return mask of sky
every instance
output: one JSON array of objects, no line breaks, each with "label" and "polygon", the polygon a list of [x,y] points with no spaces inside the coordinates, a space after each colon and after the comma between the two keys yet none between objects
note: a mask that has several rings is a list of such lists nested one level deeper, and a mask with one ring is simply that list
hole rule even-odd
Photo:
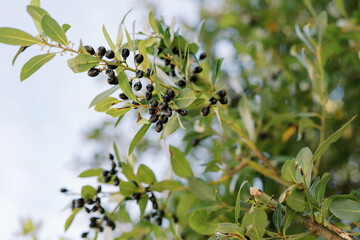
[{"label": "sky", "polygon": [[[41,53],[37,46],[30,47],[19,57],[14,66],[10,63],[19,47],[0,44],[0,150],[1,154],[0,161],[0,231],[4,240],[20,239],[15,235],[20,229],[20,219],[30,217],[36,222],[42,221],[40,238],[49,240],[58,239],[62,236],[71,239],[78,239],[81,232],[85,229],[83,223],[87,219],[80,217],[68,231],[64,234],[64,224],[70,213],[70,209],[65,209],[70,199],[60,194],[59,189],[65,185],[78,190],[89,181],[76,178],[79,172],[71,168],[71,162],[84,145],[82,132],[105,119],[103,115],[87,108],[94,96],[107,89],[109,85],[91,78],[85,74],[74,74],[65,64],[69,56],[57,56],[50,62],[24,82],[20,82],[20,73],[22,65],[33,56]],[[141,30],[142,24],[147,18],[148,11],[140,6],[138,1],[120,0],[104,1],[82,0],[42,1],[42,7],[61,24],[67,23],[72,26],[66,36],[77,44],[81,38],[84,43],[96,47],[102,45],[107,46],[101,30],[104,23],[111,37],[115,38],[121,17],[130,9],[135,7],[124,23],[130,27],[134,19],[137,23],[137,30]],[[0,18],[0,27],[17,28],[34,35],[38,32],[26,10],[26,6],[30,1],[15,0],[3,2]],[[178,21],[182,19],[190,25],[199,21],[197,1],[187,0],[171,1],[161,0],[155,1],[159,12],[169,23],[174,15]]]}]

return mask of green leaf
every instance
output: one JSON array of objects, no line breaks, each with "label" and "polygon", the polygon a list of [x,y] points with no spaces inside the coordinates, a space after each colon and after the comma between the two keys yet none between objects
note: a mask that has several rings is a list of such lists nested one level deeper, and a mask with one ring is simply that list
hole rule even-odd
[{"label": "green leaf", "polygon": [[360,222],[360,203],[359,201],[355,201],[348,199],[335,199],[330,205],[330,211],[337,217],[344,220],[355,222]]},{"label": "green leaf", "polygon": [[327,25],[327,15],[326,11],[322,11],[317,17],[316,21],[317,25],[318,37],[318,44],[321,45],[323,41],[323,37],[324,37]]},{"label": "green leaf", "polygon": [[284,219],[283,234],[285,236],[286,231],[290,226],[293,220],[293,218],[296,212],[292,209],[290,207],[286,207]]},{"label": "green leaf", "polygon": [[149,23],[152,29],[157,33],[159,33],[159,29],[157,23],[157,21],[154,17],[152,11],[150,11],[149,14]]},{"label": "green leaf", "polygon": [[184,108],[190,105],[196,98],[193,93],[189,88],[184,88],[186,89],[181,90],[176,96],[174,100],[174,104],[175,103],[177,107],[182,108]]},{"label": "green leaf", "polygon": [[[230,234],[240,236],[244,239],[245,239],[245,235],[244,237],[245,232],[245,228],[239,226],[239,225],[232,223],[218,223],[219,227],[216,230],[216,232],[221,234],[222,235],[228,235]],[[219,238],[214,238],[217,239]]]},{"label": "green leaf", "polygon": [[118,103],[119,102],[121,102],[116,98],[112,97],[108,97],[102,100],[98,103],[97,103],[95,107],[95,111],[101,112],[105,112],[106,111],[114,105]]},{"label": "green leaf", "polygon": [[174,172],[177,176],[185,178],[191,177],[193,176],[193,172],[189,163],[185,156],[186,155],[177,148],[170,145],[169,148],[171,159],[171,165]]},{"label": "green leaf", "polygon": [[134,51],[134,48],[133,41],[132,41],[130,36],[126,28],[124,27],[128,43],[130,50]]},{"label": "green leaf", "polygon": [[44,15],[42,18],[41,23],[42,28],[45,34],[53,40],[58,43],[67,46],[68,44],[67,39],[65,33],[65,32],[57,22],[52,18],[48,15]]},{"label": "green leaf", "polygon": [[329,173],[328,174],[327,172],[322,175],[321,179],[315,189],[315,197],[318,202],[321,203],[323,198],[324,198],[326,187],[331,177]]},{"label": "green leaf", "polygon": [[120,166],[121,162],[121,161],[118,148],[115,142],[113,142],[113,147],[117,160],[117,161],[119,164]]},{"label": "green leaf", "polygon": [[235,213],[235,223],[239,223],[240,225],[240,219],[241,203],[241,191],[245,185],[246,184],[250,185],[249,184],[248,181],[243,181],[238,191],[237,198],[236,197]]},{"label": "green leaf", "polygon": [[104,24],[102,28],[103,34],[111,50],[113,50],[115,53],[115,46],[110,37],[105,27],[105,26]]},{"label": "green leaf", "polygon": [[94,106],[98,103],[104,99],[108,97],[118,90],[119,90],[119,86],[117,85],[115,86],[114,86],[107,90],[97,95],[91,102],[89,106],[89,108],[93,107]]},{"label": "green leaf", "polygon": [[96,57],[86,54],[80,54],[74,58],[67,60],[68,67],[75,73],[85,72],[89,70],[91,68],[98,64],[100,60]]},{"label": "green leaf", "polygon": [[132,181],[136,181],[137,179],[137,178],[134,173],[133,167],[128,163],[126,162],[124,162],[121,164],[122,172],[126,177],[128,180]]},{"label": "green leaf", "polygon": [[79,208],[75,208],[72,213],[68,218],[66,221],[65,226],[65,231],[67,231],[67,230],[70,226],[75,216],[80,210]]},{"label": "green leaf", "polygon": [[314,122],[314,121],[307,117],[302,117],[304,118],[301,118],[298,124],[299,128],[298,129],[298,140],[300,140],[302,135],[303,134],[305,129],[309,128],[313,128],[317,126]]},{"label": "green leaf", "polygon": [[177,116],[175,115],[173,115],[164,127],[163,131],[162,132],[161,138],[164,138],[171,134],[175,132],[179,126],[178,119],[177,121]]},{"label": "green leaf", "polygon": [[137,101],[136,97],[130,86],[127,75],[126,76],[125,72],[121,71],[118,76],[118,79],[119,85],[121,89],[125,94],[127,97],[134,101]]},{"label": "green leaf", "polygon": [[295,166],[294,161],[289,160],[285,160],[287,161],[283,164],[281,171],[281,175],[283,176],[283,178],[289,181],[296,182],[296,177]]},{"label": "green leaf", "polygon": [[137,177],[139,181],[148,184],[152,184],[156,182],[156,178],[152,170],[146,166],[142,164],[138,167]]},{"label": "green leaf", "polygon": [[30,46],[30,45],[42,43],[39,39],[35,38],[29,34],[23,31],[17,29],[4,27],[0,29],[0,42],[3,43],[11,45]]},{"label": "green leaf", "polygon": [[89,169],[84,171],[78,175],[78,177],[82,178],[91,177],[95,177],[96,175],[96,177],[100,176],[103,170],[104,169],[98,168],[94,168],[96,169]]},{"label": "green leaf", "polygon": [[52,53],[48,54],[44,54],[36,56],[32,58],[27,62],[26,62],[22,68],[20,75],[20,80],[23,81],[29,77],[39,69],[45,64],[51,60],[55,57],[56,53]]},{"label": "green leaf", "polygon": [[218,77],[220,72],[220,68],[224,59],[222,58],[218,59],[215,59],[214,64],[213,62],[212,76],[211,81],[212,85],[214,85]]},{"label": "green leaf", "polygon": [[330,208],[331,204],[334,200],[341,199],[348,199],[356,201],[358,201],[358,199],[354,196],[350,194],[344,194],[342,195],[334,195],[330,197],[325,199],[323,202],[321,209],[321,213],[322,217],[326,218],[330,216],[331,216]]},{"label": "green leaf", "polygon": [[287,205],[291,208],[296,211],[303,212],[307,211],[308,209],[305,193],[297,189],[295,190],[293,190],[287,198],[286,201]]},{"label": "green leaf", "polygon": [[106,115],[107,114],[113,117],[120,117],[122,116],[132,109],[132,107],[125,107],[121,108],[112,108],[106,111]]},{"label": "green leaf", "polygon": [[150,190],[153,191],[161,192],[165,190],[174,191],[181,190],[183,187],[181,183],[177,181],[173,180],[163,180],[165,181],[156,182],[152,185],[150,186]]},{"label": "green leaf", "polygon": [[38,30],[39,34],[42,34],[43,32],[43,30],[41,26],[41,22],[43,17],[44,16],[49,14],[39,6],[37,6],[30,4],[31,5],[27,6],[27,11],[32,18],[36,27]]},{"label": "green leaf", "polygon": [[319,145],[319,146],[315,152],[309,164],[309,165],[311,164],[317,159],[328,149],[330,145],[338,140],[342,135],[345,130],[349,127],[351,122],[358,116],[356,115],[346,123],[339,129],[335,132]]},{"label": "green leaf", "polygon": [[136,134],[133,139],[129,147],[128,154],[129,157],[132,153],[135,147],[145,135],[151,125],[152,124],[145,124],[145,126],[144,124]]},{"label": "green leaf", "polygon": [[13,66],[18,56],[29,47],[27,46],[20,46],[19,50],[18,51],[14,57],[12,63]]},{"label": "green leaf", "polygon": [[214,223],[207,221],[207,215],[205,210],[198,210],[193,212],[189,220],[189,224],[192,229],[198,233],[202,234],[203,235],[209,235],[214,234],[216,229],[218,225],[215,223]]},{"label": "green leaf", "polygon": [[250,237],[250,239],[254,239],[261,240],[263,235],[264,235],[267,221],[267,215],[265,211],[261,209],[257,208],[252,212],[246,213],[243,219],[242,224],[244,227],[247,227],[247,230],[246,235]]},{"label": "green leaf", "polygon": [[148,201],[149,198],[148,195],[144,195],[138,202],[138,203],[140,210],[140,218],[142,218],[144,214]]},{"label": "green leaf", "polygon": [[138,187],[132,182],[121,181],[119,185],[120,189],[120,193],[125,196],[130,196],[139,191]]},{"label": "green leaf", "polygon": [[148,55],[146,49],[146,40],[141,40],[139,44],[138,45],[138,49],[139,53],[143,55],[144,59],[142,63],[141,64],[142,67],[144,71],[151,66],[149,64]]},{"label": "green leaf", "polygon": [[200,199],[204,201],[215,201],[215,195],[213,190],[207,183],[202,180],[198,179],[194,177],[189,177],[188,179],[188,183],[191,191]]},{"label": "green leaf", "polygon": [[68,24],[64,24],[61,26],[65,33],[72,27]]},{"label": "green leaf", "polygon": [[313,165],[310,162],[313,156],[312,152],[311,151],[308,147],[304,147],[306,148],[302,148],[297,155],[295,161],[295,163],[298,162],[298,166],[296,172],[296,178],[297,182],[302,183],[303,183],[303,181],[299,168],[301,165],[304,174],[305,174],[306,183],[308,187],[310,186],[311,182],[311,173]]},{"label": "green leaf", "polygon": [[315,190],[320,180],[320,177],[319,176],[315,178],[312,183],[309,189],[309,192],[311,196],[315,198]]},{"label": "green leaf", "polygon": [[277,207],[273,214],[273,222],[276,228],[279,233],[281,232],[281,226],[282,218],[281,209],[282,207],[280,203],[278,203]]},{"label": "green leaf", "polygon": [[334,0],[334,3],[336,7],[341,13],[344,17],[348,17],[345,7],[344,2],[344,0]]},{"label": "green leaf", "polygon": [[92,199],[97,195],[97,191],[91,186],[88,185],[84,186],[83,185],[81,192],[81,197],[86,200],[87,199]]},{"label": "green leaf", "polygon": [[115,51],[113,52],[118,53],[119,50],[123,40],[123,27],[121,22],[118,28],[118,33],[116,41],[115,50]]}]

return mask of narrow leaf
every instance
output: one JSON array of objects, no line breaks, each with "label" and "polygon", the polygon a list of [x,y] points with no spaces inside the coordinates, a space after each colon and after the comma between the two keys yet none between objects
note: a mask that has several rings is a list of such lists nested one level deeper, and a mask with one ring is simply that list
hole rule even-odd
[{"label": "narrow leaf", "polygon": [[282,218],[281,209],[282,207],[280,203],[278,203],[277,207],[273,214],[273,221],[276,228],[279,233],[281,232],[281,226]]},{"label": "narrow leaf", "polygon": [[29,47],[27,46],[20,46],[19,50],[18,51],[14,57],[12,63],[13,66],[18,56]]},{"label": "narrow leaf", "polygon": [[75,216],[80,210],[79,208],[75,208],[72,213],[68,218],[66,221],[65,226],[65,231],[67,231],[67,230],[70,226]]},{"label": "narrow leaf", "polygon": [[318,202],[321,203],[324,197],[325,193],[326,187],[331,177],[329,173],[324,173],[322,176],[322,177],[315,189],[315,197]]},{"label": "narrow leaf", "polygon": [[94,106],[98,103],[104,99],[108,97],[118,90],[119,90],[119,86],[117,85],[115,86],[114,86],[107,90],[97,95],[91,102],[89,106],[89,108],[93,107]]},{"label": "narrow leaf", "polygon": [[138,50],[140,54],[142,54],[144,58],[143,63],[142,61],[141,65],[144,71],[151,66],[149,64],[148,55],[146,49],[146,40],[141,40],[138,46]]},{"label": "narrow leaf", "polygon": [[85,72],[89,70],[91,68],[98,64],[100,60],[96,57],[86,54],[80,54],[74,58],[67,60],[68,67],[75,73]]},{"label": "narrow leaf", "polygon": [[111,50],[113,50],[115,53],[115,46],[110,37],[105,27],[105,26],[104,24],[102,28],[103,34]]},{"label": "narrow leaf", "polygon": [[42,42],[38,39],[23,31],[17,29],[4,27],[0,29],[0,42],[3,43],[11,45],[30,46],[30,45],[37,44],[41,43]]},{"label": "narrow leaf", "polygon": [[177,116],[175,115],[173,115],[164,127],[163,131],[162,132],[161,138],[164,138],[176,131],[179,126],[179,121],[178,123]]},{"label": "narrow leaf", "polygon": [[104,169],[98,168],[94,169],[89,169],[84,171],[77,176],[81,178],[100,176],[103,170]]},{"label": "narrow leaf", "polygon": [[286,231],[290,226],[293,220],[294,214],[295,216],[295,211],[289,207],[286,207],[284,219],[283,234],[285,236]]},{"label": "narrow leaf", "polygon": [[174,104],[175,103],[177,107],[182,108],[188,107],[196,98],[193,93],[189,88],[184,88],[186,89],[181,90],[176,96],[174,100]]},{"label": "narrow leaf", "polygon": [[95,109],[95,111],[102,112],[103,112],[107,111],[110,107],[119,102],[120,102],[117,98],[109,97],[108,97],[104,99],[103,100],[96,104]]},{"label": "narrow leaf", "polygon": [[193,172],[189,163],[185,156],[186,155],[177,148],[172,146],[169,146],[169,149],[171,158],[171,162],[172,168],[175,174],[180,177],[187,178],[193,176]]},{"label": "narrow leaf", "polygon": [[45,64],[55,57],[56,53],[52,53],[48,54],[44,54],[36,56],[32,58],[27,62],[24,65],[21,71],[20,76],[20,80],[23,81],[29,77]]},{"label": "narrow leaf", "polygon": [[45,34],[53,40],[60,44],[64,45],[68,45],[67,39],[65,33],[65,32],[57,22],[52,18],[48,15],[44,15],[42,18],[41,24],[42,28],[43,29]]},{"label": "narrow leaf", "polygon": [[245,184],[249,184],[248,181],[243,181],[238,191],[237,198],[236,197],[235,213],[235,222],[240,224],[240,218],[241,202],[241,191],[245,185]]},{"label": "narrow leaf", "polygon": [[190,177],[189,179],[188,177],[188,181],[190,189],[199,199],[206,201],[215,201],[215,195],[213,189],[205,182],[201,180],[194,177]]},{"label": "narrow leaf", "polygon": [[161,192],[165,190],[174,191],[176,191],[182,189],[183,187],[181,183],[177,181],[173,180],[163,180],[165,181],[156,182],[152,185],[150,186],[150,190],[153,191]]},{"label": "narrow leaf", "polygon": [[119,87],[121,88],[121,89],[125,94],[128,97],[132,100],[135,101],[137,101],[136,97],[130,86],[127,75],[126,76],[125,72],[121,71],[118,76]]},{"label": "narrow leaf", "polygon": [[222,63],[224,59],[222,58],[218,59],[215,59],[214,63],[213,64],[212,75],[211,82],[212,80],[212,85],[214,85],[218,77],[220,72],[220,68]]},{"label": "narrow leaf", "polygon": [[131,155],[135,147],[145,135],[149,128],[151,124],[145,124],[147,125],[143,125],[139,131],[137,132],[132,141],[129,148],[128,155],[129,156]]},{"label": "narrow leaf", "polygon": [[115,118],[116,117],[121,117],[126,114],[126,113],[132,109],[132,107],[125,107],[121,108],[112,108],[106,111],[106,115],[107,114]]},{"label": "narrow leaf", "polygon": [[120,188],[120,193],[125,196],[131,196],[133,194],[138,192],[139,190],[137,186],[132,182],[128,182],[122,181],[119,186]]}]

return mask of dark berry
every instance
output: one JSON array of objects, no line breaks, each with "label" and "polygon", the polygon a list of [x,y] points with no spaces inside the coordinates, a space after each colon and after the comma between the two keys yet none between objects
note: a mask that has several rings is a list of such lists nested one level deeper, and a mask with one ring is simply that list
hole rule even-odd
[{"label": "dark berry", "polygon": [[151,202],[156,202],[156,199],[154,195],[152,194],[154,193],[152,193],[149,199],[150,199]]},{"label": "dark berry", "polygon": [[137,187],[139,187],[138,183],[134,180],[130,181]]},{"label": "dark berry", "polygon": [[114,51],[113,51],[109,49],[109,50],[106,51],[105,56],[105,57],[109,59],[113,59],[115,56],[115,55]]},{"label": "dark berry", "polygon": [[81,238],[86,238],[88,234],[88,232],[84,232],[81,234]]},{"label": "dark berry", "polygon": [[169,107],[168,106],[167,102],[161,102],[159,105],[159,109],[161,110],[165,110]]},{"label": "dark berry", "polygon": [[[169,97],[166,93],[164,96],[163,94],[162,101],[167,103],[167,102],[171,101],[170,95]],[[163,109],[162,108],[162,110],[163,110]]]},{"label": "dark berry", "polygon": [[171,61],[169,59],[165,59],[165,65],[170,65]]},{"label": "dark berry", "polygon": [[160,226],[162,225],[162,218],[160,217],[156,219],[156,223]]},{"label": "dark berry", "polygon": [[186,85],[186,81],[184,80],[179,80],[177,83],[179,87],[185,87]]},{"label": "dark berry", "polygon": [[179,53],[179,49],[176,47],[175,46],[172,50],[172,52],[176,55],[180,54]]},{"label": "dark berry", "polygon": [[173,71],[175,69],[175,65],[173,64],[170,65],[170,66]]},{"label": "dark berry", "polygon": [[154,114],[150,116],[149,121],[150,123],[154,123],[158,121],[159,116],[155,114]]},{"label": "dark berry", "polygon": [[172,110],[169,106],[164,112],[165,116],[169,117],[168,118],[172,116]]},{"label": "dark berry", "polygon": [[151,100],[149,103],[149,104],[152,108],[156,108],[158,105],[158,101],[156,100]]},{"label": "dark berry", "polygon": [[110,175],[115,175],[117,172],[118,171],[114,168],[110,170]]},{"label": "dark berry", "polygon": [[155,87],[151,84],[149,84],[146,86],[146,90],[149,92],[153,92],[154,88]]},{"label": "dark berry", "polygon": [[138,78],[142,78],[144,74],[144,72],[143,71],[139,69],[139,70],[136,71],[136,77]]},{"label": "dark berry", "polygon": [[176,76],[176,74],[174,70],[172,70],[169,72],[169,76],[174,77]]},{"label": "dark berry", "polygon": [[134,101],[132,101],[132,104],[136,106],[139,106],[140,104],[138,102]]},{"label": "dark berry", "polygon": [[98,209],[97,205],[96,207],[95,205],[91,210],[92,212],[96,212]]},{"label": "dark berry", "polygon": [[133,199],[138,200],[141,198],[141,193],[136,193],[132,195]]},{"label": "dark berry", "polygon": [[198,78],[197,77],[196,75],[192,74],[189,79],[191,82],[196,82]]},{"label": "dark berry", "polygon": [[69,191],[65,188],[61,188],[60,191],[60,192],[65,193]]},{"label": "dark berry", "polygon": [[156,113],[156,109],[154,108],[149,108],[149,113],[150,115],[154,115]]},{"label": "dark berry", "polygon": [[168,121],[168,117],[164,115],[162,115],[160,119],[160,121],[164,124],[166,124]]},{"label": "dark berry", "polygon": [[143,55],[139,53],[138,55],[137,53],[134,59],[137,64],[141,64],[142,63],[144,59]]},{"label": "dark berry", "polygon": [[89,55],[94,55],[95,54],[95,50],[93,49],[94,48],[88,45],[87,45],[85,46],[84,47],[87,53],[91,54]]},{"label": "dark berry", "polygon": [[207,106],[205,107],[201,110],[201,115],[203,116],[207,116],[208,115],[210,111],[210,107]]},{"label": "dark berry", "polygon": [[91,217],[90,220],[91,223],[96,223],[96,222],[98,218],[96,217]]},{"label": "dark berry", "polygon": [[150,92],[146,92],[145,95],[145,100],[149,101],[152,97],[152,93]]},{"label": "dark berry", "polygon": [[99,185],[96,190],[98,192],[96,193],[100,193],[102,189],[100,185]]},{"label": "dark berry", "polygon": [[102,215],[103,213],[104,215],[105,211],[103,207],[99,207],[99,211]]},{"label": "dark berry", "polygon": [[202,52],[199,57],[199,60],[202,60],[206,58],[207,56],[206,52]]},{"label": "dark berry", "polygon": [[120,99],[127,100],[128,98],[124,93],[120,93],[119,96]]},{"label": "dark berry", "polygon": [[108,69],[115,69],[119,67],[115,64],[107,64]]},{"label": "dark berry", "polygon": [[118,186],[120,182],[119,178],[117,177],[115,177],[114,181],[113,179],[113,184],[116,186]]},{"label": "dark berry", "polygon": [[178,112],[177,110],[178,114],[180,114],[182,116],[186,116],[187,115],[187,111],[185,109],[181,108],[179,110],[178,108]]},{"label": "dark berry", "polygon": [[153,209],[158,209],[158,204],[155,200],[155,202],[153,202],[152,207],[153,205]]},{"label": "dark berry", "polygon": [[91,199],[87,199],[86,202],[88,205],[91,205],[95,202]]},{"label": "dark berry", "polygon": [[196,138],[192,140],[192,143],[191,141],[192,146],[196,147],[200,142],[200,139],[198,138]]},{"label": "dark berry", "polygon": [[174,222],[174,223],[178,223],[178,221],[179,221],[177,216],[174,214],[172,214],[172,218]]},{"label": "dark berry", "polygon": [[109,77],[107,80],[110,85],[117,85],[118,83],[118,81],[116,77],[115,76],[113,77]]},{"label": "dark berry", "polygon": [[110,175],[110,172],[106,170],[103,170],[102,172],[102,176],[105,177]]},{"label": "dark berry", "polygon": [[116,164],[115,161],[112,160],[111,165],[112,169],[115,169],[116,168]]},{"label": "dark berry", "polygon": [[106,73],[108,77],[114,77],[115,76],[115,72],[113,70],[109,69],[105,71],[107,72]]},{"label": "dark berry", "polygon": [[163,123],[159,121],[158,123],[157,121],[155,128],[156,132],[161,132],[163,128]]},{"label": "dark berry", "polygon": [[72,200],[72,202],[71,207],[73,211],[76,205],[76,200],[74,200],[76,199]]},{"label": "dark berry", "polygon": [[97,226],[99,232],[103,232],[104,230],[105,229],[101,226]]},{"label": "dark berry", "polygon": [[142,86],[142,85],[140,81],[138,83],[137,81],[134,85],[134,90],[139,91],[141,90]]},{"label": "dark berry", "polygon": [[166,95],[168,95],[172,100],[175,96],[175,92],[171,89],[170,88],[166,90]]},{"label": "dark berry", "polygon": [[143,220],[146,221],[150,221],[150,215],[147,215],[143,217]]},{"label": "dark berry", "polygon": [[211,105],[215,105],[217,103],[217,99],[215,97],[211,97],[209,100],[209,101]]},{"label": "dark berry", "polygon": [[158,214],[159,217],[163,217],[165,214],[164,210],[163,209],[159,211]]},{"label": "dark berry", "polygon": [[98,196],[95,201],[96,202],[96,206],[100,207],[101,205],[101,200]]},{"label": "dark berry", "polygon": [[122,59],[126,59],[130,54],[130,50],[127,48],[123,48],[121,54],[121,56],[124,58]]},{"label": "dark berry", "polygon": [[86,213],[90,213],[92,211],[90,209],[86,207],[85,209]]},{"label": "dark berry", "polygon": [[95,77],[99,75],[100,71],[99,69],[95,68],[91,68],[88,72],[88,76],[93,77]]},{"label": "dark berry", "polygon": [[225,97],[221,98],[219,99],[221,100],[219,100],[221,104],[227,104],[228,103],[228,99]]},{"label": "dark berry", "polygon": [[108,157],[110,160],[114,160],[114,158],[113,154],[109,153],[108,156]]},{"label": "dark berry", "polygon": [[217,93],[220,98],[224,98],[226,95],[226,91],[225,90],[221,90]]},{"label": "dark berry", "polygon": [[101,46],[97,49],[97,55],[101,58],[105,55],[106,51],[105,47]]},{"label": "dark berry", "polygon": [[105,178],[104,176],[104,181],[105,183],[110,182],[111,178],[111,176],[106,176]]},{"label": "dark berry", "polygon": [[195,73],[199,73],[203,71],[201,70],[203,70],[201,66],[196,66],[193,72]]},{"label": "dark berry", "polygon": [[152,68],[147,68],[146,70],[146,74],[149,78],[151,76],[153,72],[152,73]]},{"label": "dark berry", "polygon": [[76,205],[75,203],[76,208],[82,208],[84,206],[85,202],[86,201],[82,198],[80,198],[76,200]]}]

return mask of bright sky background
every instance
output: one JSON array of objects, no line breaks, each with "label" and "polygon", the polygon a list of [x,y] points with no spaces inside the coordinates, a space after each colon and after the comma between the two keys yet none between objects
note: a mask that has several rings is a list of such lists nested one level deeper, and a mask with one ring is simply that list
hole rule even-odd
[{"label": "bright sky background", "polygon": [[[20,83],[20,71],[23,64],[31,57],[40,53],[39,49],[36,45],[30,48],[20,55],[14,66],[10,64],[19,47],[0,44],[0,64],[1,68],[0,77],[0,150],[1,154],[0,167],[0,225],[1,239],[8,240],[19,239],[13,235],[20,229],[20,218],[30,217],[37,221],[42,220],[41,239],[52,240],[64,236],[73,239],[79,239],[80,233],[87,228],[79,218],[66,234],[64,234],[64,224],[70,212],[69,210],[63,211],[71,199],[60,194],[59,189],[63,186],[69,186],[73,189],[78,189],[89,181],[76,178],[78,172],[71,169],[71,161],[82,146],[83,142],[81,133],[86,129],[95,125],[102,120],[104,116],[87,107],[93,97],[110,86],[105,83],[101,83],[85,74],[73,74],[66,64],[68,56],[62,57],[58,56],[24,82]],[[119,22],[128,10],[135,7],[125,22],[130,30],[132,21],[136,18],[138,31],[147,16],[147,10],[139,7],[140,1],[118,0],[107,1],[81,0],[72,1],[68,0],[61,1],[43,1],[42,6],[55,19],[61,24],[68,22],[72,27],[66,36],[77,44],[81,36],[84,43],[96,47],[102,45],[107,46],[101,30],[102,24],[105,24],[110,35],[115,38]],[[34,35],[38,32],[26,10],[26,5],[31,1],[5,1],[2,5],[2,13],[0,17],[0,27],[11,27],[20,29]],[[169,23],[174,15],[178,20],[183,19],[190,24],[199,21],[197,1],[185,0],[170,1],[162,0],[153,1],[157,3],[159,13],[163,15]]]}]

